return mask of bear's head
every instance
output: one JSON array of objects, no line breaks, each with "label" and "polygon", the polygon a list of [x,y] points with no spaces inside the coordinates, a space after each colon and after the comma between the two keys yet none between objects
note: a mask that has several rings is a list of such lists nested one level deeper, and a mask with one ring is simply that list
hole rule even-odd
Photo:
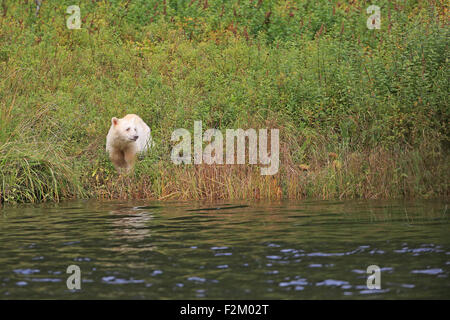
[{"label": "bear's head", "polygon": [[134,143],[139,137],[139,133],[134,119],[120,119],[113,117],[111,121],[112,122],[112,126],[114,130],[115,138],[122,143]]}]

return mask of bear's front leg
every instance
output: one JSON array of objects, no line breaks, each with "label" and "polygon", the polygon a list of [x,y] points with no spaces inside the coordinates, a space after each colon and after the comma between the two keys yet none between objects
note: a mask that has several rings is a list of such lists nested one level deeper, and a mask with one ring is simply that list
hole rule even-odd
[{"label": "bear's front leg", "polygon": [[126,166],[126,162],[124,157],[124,153],[122,150],[114,149],[109,152],[110,159],[117,171],[118,169],[118,172],[121,168],[125,168]]},{"label": "bear's front leg", "polygon": [[129,148],[124,151],[124,160],[126,165],[125,166],[126,171],[128,172],[133,168],[136,158],[136,152],[135,148]]}]

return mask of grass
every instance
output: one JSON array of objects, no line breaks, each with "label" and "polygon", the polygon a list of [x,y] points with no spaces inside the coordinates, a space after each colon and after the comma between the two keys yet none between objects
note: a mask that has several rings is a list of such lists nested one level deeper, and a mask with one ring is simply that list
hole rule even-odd
[{"label": "grass", "polygon": [[[75,168],[71,165],[70,160],[64,153],[57,139],[48,138],[44,142],[34,136],[40,129],[36,122],[30,122],[23,122],[13,131],[5,142],[0,147],[0,168],[1,166],[0,179],[1,183],[0,190],[0,198],[2,202],[26,202],[57,201],[77,195],[83,197],[85,194],[79,180],[79,176]],[[45,110],[41,112],[35,119],[41,117],[45,117]]]},{"label": "grass", "polygon": [[[432,198],[449,196],[449,163],[448,4],[443,1],[380,1],[382,24],[380,30],[368,30],[366,26],[368,1],[339,2],[335,1],[154,1],[80,1],[82,30],[67,30],[65,10],[73,1],[45,1],[36,17],[34,1],[0,1],[0,202],[35,202],[87,197],[102,199],[261,199]],[[258,167],[249,165],[175,166],[170,162],[171,132],[178,127],[192,131],[194,120],[203,120],[203,128],[276,128],[280,129],[280,171],[275,176],[260,176]],[[148,123],[157,145],[151,154],[138,162],[132,175],[122,176],[117,174],[107,157],[104,145],[111,117],[121,117],[128,113],[137,113]]]}]

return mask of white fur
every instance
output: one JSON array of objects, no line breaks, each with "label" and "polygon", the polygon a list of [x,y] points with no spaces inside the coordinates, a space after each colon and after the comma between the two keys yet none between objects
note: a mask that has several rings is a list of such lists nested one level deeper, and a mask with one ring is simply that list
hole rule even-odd
[{"label": "white fur", "polygon": [[152,145],[151,130],[145,122],[138,116],[134,114],[129,114],[120,119],[114,118],[111,119],[111,126],[108,133],[106,141],[106,150],[109,154],[111,160],[117,169],[122,168],[129,170],[133,165],[136,154],[146,152]]}]

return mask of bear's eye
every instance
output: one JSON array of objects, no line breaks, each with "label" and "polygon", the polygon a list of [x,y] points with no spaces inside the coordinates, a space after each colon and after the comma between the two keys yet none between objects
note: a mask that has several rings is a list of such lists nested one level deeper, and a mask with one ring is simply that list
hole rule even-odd
[{"label": "bear's eye", "polygon": [[130,127],[129,127],[125,130],[128,131],[130,130]]}]

